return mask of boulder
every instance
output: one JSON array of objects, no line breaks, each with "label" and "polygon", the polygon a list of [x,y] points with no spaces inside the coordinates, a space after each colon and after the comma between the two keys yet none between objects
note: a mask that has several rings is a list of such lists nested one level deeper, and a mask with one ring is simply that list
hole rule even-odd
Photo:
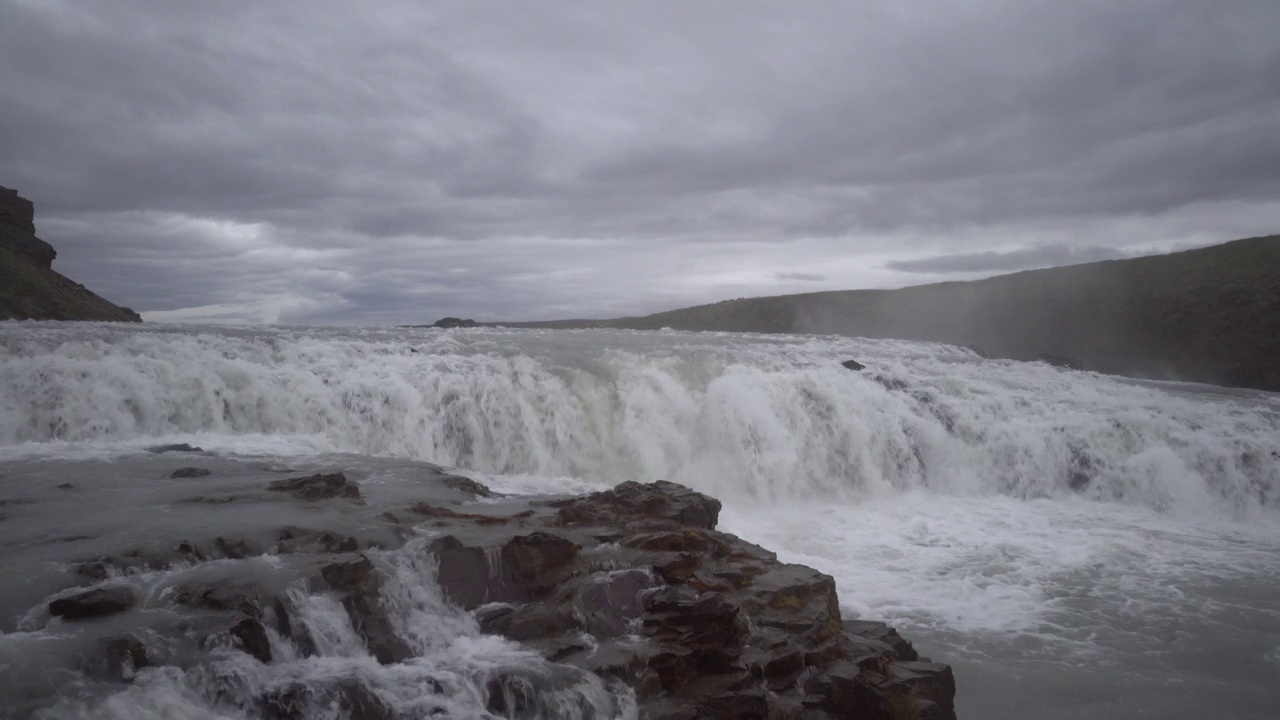
[{"label": "boulder", "polygon": [[110,586],[97,588],[52,601],[47,605],[51,615],[68,620],[80,620],[107,616],[123,612],[134,606],[136,599],[133,589],[123,586]]},{"label": "boulder", "polygon": [[204,468],[192,467],[183,467],[175,470],[168,476],[172,479],[181,479],[207,476],[211,474],[210,470]]},{"label": "boulder", "polygon": [[842,362],[841,364],[844,368],[855,371],[860,371],[865,369],[865,365],[855,360],[850,359]]},{"label": "boulder", "polygon": [[270,482],[267,486],[267,491],[288,493],[301,499],[311,501],[338,498],[345,499],[358,504],[364,504],[358,485],[348,480],[342,472],[327,474],[319,474]]}]

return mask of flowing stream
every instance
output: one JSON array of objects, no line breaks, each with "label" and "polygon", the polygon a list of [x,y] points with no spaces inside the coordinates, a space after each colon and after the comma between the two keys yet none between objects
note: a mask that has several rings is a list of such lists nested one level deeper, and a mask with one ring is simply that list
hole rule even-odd
[{"label": "flowing stream", "polygon": [[[514,643],[481,635],[469,617],[448,607],[413,548],[386,551],[375,558],[396,600],[396,623],[420,657],[382,667],[362,649],[332,598],[295,583],[306,571],[272,555],[226,563],[228,577],[250,573],[291,588],[292,616],[329,644],[305,658],[278,636],[273,649],[288,662],[263,665],[229,649],[214,663],[184,664],[177,646],[170,665],[141,669],[129,685],[92,682],[69,659],[85,638],[119,631],[108,623],[65,624],[41,612],[74,562],[145,541],[171,543],[210,510],[176,502],[146,447],[179,441],[199,445],[228,467],[353,468],[376,497],[404,493],[414,461],[450,466],[506,493],[561,493],[664,478],[722,499],[721,528],[835,576],[846,615],[890,621],[925,654],[955,667],[961,718],[1275,717],[1280,661],[1280,395],[1208,386],[1131,380],[1027,363],[986,360],[958,347],[856,338],[659,332],[200,327],[153,325],[2,323],[0,344],[0,569],[13,581],[0,599],[0,703],[39,717],[251,717],[255,709],[235,699],[320,676],[356,675],[405,716],[487,717],[483,694],[494,673],[526,672],[538,680],[544,717],[633,717],[629,693],[593,676],[569,676]],[[155,601],[149,626],[160,634],[172,617],[162,602],[185,570],[175,568],[130,576]],[[255,512],[239,510],[224,521],[253,527]],[[840,366],[848,358],[866,365],[860,372]],[[360,524],[357,512],[330,522]],[[59,491],[67,481],[86,492]]]}]

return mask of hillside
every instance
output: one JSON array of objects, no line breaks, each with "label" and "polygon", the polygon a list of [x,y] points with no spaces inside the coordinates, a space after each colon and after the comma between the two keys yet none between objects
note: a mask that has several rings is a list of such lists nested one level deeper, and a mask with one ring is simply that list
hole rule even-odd
[{"label": "hillside", "polygon": [[953,282],[891,290],[853,290],[734,300],[643,316],[581,323],[577,326],[656,329],[821,333],[931,341],[981,347],[989,356],[1026,360],[1045,359],[1091,370],[1153,378],[1180,379],[1280,391],[1280,235],[1240,240],[1184,252],[1015,273],[972,282]]},{"label": "hillside", "polygon": [[35,236],[34,205],[11,189],[0,187],[0,319],[71,320],[141,321],[140,315],[127,308],[118,307],[50,268],[57,253],[52,246]]}]

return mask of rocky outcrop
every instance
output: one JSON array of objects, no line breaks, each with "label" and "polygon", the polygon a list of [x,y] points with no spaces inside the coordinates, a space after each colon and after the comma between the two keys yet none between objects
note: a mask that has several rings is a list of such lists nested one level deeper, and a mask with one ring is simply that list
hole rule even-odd
[{"label": "rocky outcrop", "polygon": [[51,245],[35,235],[33,203],[17,194],[16,190],[0,187],[0,319],[140,321],[140,316],[131,310],[114,305],[51,269],[51,265],[57,254]]},{"label": "rocky outcrop", "polygon": [[[495,717],[556,717],[566,689],[593,675],[610,688],[631,688],[640,718],[845,718],[947,720],[954,717],[955,680],[949,667],[921,657],[912,644],[883,623],[842,618],[833,578],[805,566],[781,562],[773,552],[716,529],[721,503],[674,482],[624,483],[606,491],[576,497],[503,497],[471,479],[439,473],[421,495],[371,507],[346,501],[362,499],[358,484],[335,472],[262,483],[256,491],[276,502],[304,502],[319,512],[362,513],[359,530],[376,538],[400,537],[399,550],[431,572],[447,602],[472,614],[481,632],[513,640],[541,654],[551,664],[534,673],[520,664],[496,669],[477,684],[478,701]],[[374,550],[387,546],[324,529],[287,526],[241,538],[227,533],[182,542],[164,558],[135,553],[88,562],[76,571],[99,586],[49,602],[49,612],[66,620],[92,618],[131,610],[136,599],[120,579],[172,565],[184,569],[179,582],[150,596],[147,603],[167,602],[205,651],[239,651],[265,665],[322,654],[334,631],[306,622],[296,593],[322,593],[349,621],[356,642],[385,667],[411,663],[422,641],[403,626],[403,567],[392,573]],[[252,700],[259,718],[304,718],[334,707],[349,717],[387,719],[447,713],[440,683],[427,677],[422,714],[388,704],[360,675],[335,674],[301,683],[264,687]],[[165,664],[173,649],[134,639],[104,651],[105,675],[125,683],[137,667]],[[230,575],[234,559],[256,569]],[[280,576],[264,571],[268,567],[292,569]],[[268,564],[254,556],[277,554]],[[191,568],[207,562],[208,574]]]}]

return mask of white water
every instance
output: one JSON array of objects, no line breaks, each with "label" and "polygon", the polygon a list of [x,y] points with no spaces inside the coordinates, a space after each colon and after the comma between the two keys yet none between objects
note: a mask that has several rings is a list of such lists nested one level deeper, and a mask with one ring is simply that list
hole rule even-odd
[{"label": "white water", "polygon": [[[188,441],[219,452],[301,457],[335,451],[426,460],[470,470],[496,487],[525,492],[562,491],[627,480],[671,479],[713,494],[726,503],[721,526],[835,576],[847,613],[893,621],[928,654],[956,664],[962,716],[1125,717],[1144,711],[1164,716],[1263,716],[1263,702],[1280,674],[1280,511],[1280,399],[1266,393],[1120,379],[1032,364],[982,360],[963,349],[893,341],[678,333],[194,328],[0,324],[0,462],[126,457],[153,443]],[[868,365],[861,373],[839,367],[849,357]]]}]

